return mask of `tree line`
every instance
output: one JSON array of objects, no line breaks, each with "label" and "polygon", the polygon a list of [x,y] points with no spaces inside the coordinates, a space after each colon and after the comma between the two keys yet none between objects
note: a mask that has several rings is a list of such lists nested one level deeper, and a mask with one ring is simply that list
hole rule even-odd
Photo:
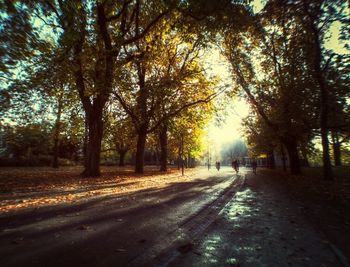
[{"label": "tree line", "polygon": [[[333,143],[335,165],[341,165],[341,144],[349,141],[350,126],[349,99],[350,94],[349,85],[349,19],[349,7],[345,1],[279,0],[272,0],[267,2],[263,10],[255,16],[251,17],[241,29],[235,32],[228,31],[224,34],[223,51],[231,64],[233,76],[237,84],[243,91],[254,112],[245,119],[245,130],[249,143],[254,146],[256,150],[267,154],[269,158],[273,156],[273,151],[279,151],[285,161],[288,156],[291,174],[301,174],[301,156],[306,162],[314,141],[317,137],[321,137],[324,178],[333,180],[330,152],[330,135]],[[347,44],[345,54],[337,54],[335,50],[326,47],[326,42],[335,23],[342,25],[340,38]]]},{"label": "tree line", "polygon": [[[289,157],[292,174],[300,173],[300,154],[307,156],[307,148],[318,135],[322,139],[324,174],[327,179],[332,179],[329,144],[330,134],[340,162],[340,143],[349,141],[349,72],[348,57],[325,48],[325,43],[331,26],[336,22],[342,23],[345,32],[349,24],[346,15],[346,1],[310,0],[289,1],[285,0],[269,0],[262,11],[255,15],[249,1],[236,1],[222,0],[214,1],[110,0],[85,1],[81,0],[50,0],[22,1],[2,1],[1,6],[1,65],[1,116],[8,119],[1,122],[3,126],[9,121],[24,125],[30,121],[43,125],[44,121],[51,121],[53,164],[57,166],[59,149],[63,134],[71,140],[78,139],[83,143],[84,176],[99,176],[101,154],[113,150],[119,153],[121,162],[128,150],[135,148],[135,172],[143,173],[145,146],[153,142],[159,150],[161,170],[165,171],[169,153],[180,154],[185,134],[189,138],[187,144],[191,153],[198,151],[202,126],[207,122],[214,108],[212,100],[227,88],[219,86],[220,78],[208,76],[202,58],[214,44],[219,47],[231,66],[234,89],[243,92],[255,113],[245,120],[246,134],[251,146],[269,153],[277,149],[286,150]],[[348,34],[341,37],[347,41]]]}]

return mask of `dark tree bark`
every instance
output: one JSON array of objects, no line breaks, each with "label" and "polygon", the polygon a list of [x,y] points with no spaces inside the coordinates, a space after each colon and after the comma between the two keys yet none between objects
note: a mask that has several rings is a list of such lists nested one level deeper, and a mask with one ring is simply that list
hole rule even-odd
[{"label": "dark tree bark", "polygon": [[58,99],[58,107],[57,111],[56,118],[54,133],[54,139],[53,156],[52,167],[54,168],[58,168],[59,166],[58,158],[59,150],[59,138],[61,123],[61,117],[63,105],[62,97],[61,95]]},{"label": "dark tree bark", "polygon": [[87,162],[87,148],[89,136],[89,134],[87,118],[85,118],[84,125],[84,132],[83,149],[83,165],[86,166]]},{"label": "dark tree bark", "polygon": [[125,158],[126,154],[129,150],[130,149],[129,145],[124,142],[125,141],[121,139],[116,142],[115,149],[117,152],[119,156],[119,161],[118,166],[122,167],[125,166]]},{"label": "dark tree bark", "polygon": [[284,146],[286,147],[289,159],[290,171],[290,172],[292,175],[296,175],[301,174],[301,170],[299,156],[298,150],[297,143],[294,138],[290,137],[289,138],[285,138],[283,141]]},{"label": "dark tree bark", "polygon": [[181,144],[179,144],[178,151],[178,161],[177,159],[178,170],[180,170],[181,166]]},{"label": "dark tree bark", "polygon": [[163,123],[160,128],[159,134],[160,148],[160,171],[166,172],[167,170],[167,163],[168,151],[167,146],[168,144],[167,127],[166,123]]},{"label": "dark tree bark", "polygon": [[117,151],[119,155],[119,166],[121,167],[125,166],[125,156],[127,152],[127,150],[119,150]]},{"label": "dark tree bark", "polygon": [[267,154],[268,166],[270,169],[275,169],[276,165],[275,164],[275,160],[273,150],[269,150]]},{"label": "dark tree bark", "polygon": [[301,154],[302,152],[303,159],[305,163],[306,168],[307,167],[311,167],[310,166],[308,158],[307,151],[304,146],[303,148],[302,146],[301,150]]},{"label": "dark tree bark", "polygon": [[138,135],[137,143],[137,147],[136,154],[135,173],[142,174],[144,171],[144,154],[146,142],[147,134],[147,126],[141,126],[137,133]]},{"label": "dark tree bark", "polygon": [[82,174],[87,177],[95,177],[100,175],[100,162],[101,144],[103,133],[102,108],[100,110],[96,110],[96,112],[92,112],[86,115],[88,122],[89,129],[88,136],[87,152],[87,156],[85,164],[85,168]]},{"label": "dark tree bark", "polygon": [[283,169],[286,173],[287,170],[287,168],[286,161],[287,161],[284,148],[282,142],[281,145],[281,152],[283,165]]},{"label": "dark tree bark", "polygon": [[334,162],[335,166],[340,166],[342,165],[341,158],[341,144],[339,140],[339,137],[338,132],[334,131],[332,131],[332,140],[333,146]]}]

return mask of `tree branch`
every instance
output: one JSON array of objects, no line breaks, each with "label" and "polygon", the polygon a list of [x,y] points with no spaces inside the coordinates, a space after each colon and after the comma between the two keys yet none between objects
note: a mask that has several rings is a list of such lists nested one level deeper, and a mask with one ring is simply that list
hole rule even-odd
[{"label": "tree branch", "polygon": [[158,15],[153,21],[148,24],[144,30],[140,33],[138,33],[134,36],[128,39],[124,40],[124,42],[122,42],[122,45],[130,44],[144,37],[153,26],[162,18],[167,14],[169,13],[169,10],[166,10],[166,11]]},{"label": "tree branch", "polygon": [[226,90],[227,88],[226,86],[222,86],[219,90],[203,99],[200,99],[193,102],[187,103],[183,105],[175,110],[164,115],[164,116],[160,118],[158,122],[156,122],[154,126],[150,128],[147,132],[150,133],[157,129],[163,122],[171,118],[176,116],[181,112],[186,109],[194,106],[200,104],[204,104],[208,103],[214,99]]},{"label": "tree branch", "polygon": [[120,18],[123,13],[124,15],[124,13],[128,6],[132,1],[133,0],[127,0],[129,1],[124,1],[123,5],[121,9],[117,14],[106,18],[107,23],[108,22],[112,22],[110,21],[116,20]]}]

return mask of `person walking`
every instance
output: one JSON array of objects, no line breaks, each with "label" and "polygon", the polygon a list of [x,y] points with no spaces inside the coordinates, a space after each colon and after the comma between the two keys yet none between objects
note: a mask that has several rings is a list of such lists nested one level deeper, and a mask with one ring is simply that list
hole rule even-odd
[{"label": "person walking", "polygon": [[254,158],[251,164],[253,171],[254,174],[256,174],[257,166],[257,162]]},{"label": "person walking", "polygon": [[220,169],[220,161],[217,161],[216,163],[216,167],[219,172]]},{"label": "person walking", "polygon": [[237,175],[239,171],[239,163],[237,159],[236,158],[233,162],[232,160],[232,166],[236,173]]}]

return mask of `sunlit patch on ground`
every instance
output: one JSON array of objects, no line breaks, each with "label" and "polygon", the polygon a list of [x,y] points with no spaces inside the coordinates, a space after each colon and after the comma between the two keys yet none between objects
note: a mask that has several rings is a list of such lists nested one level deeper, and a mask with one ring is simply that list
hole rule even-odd
[{"label": "sunlit patch on ground", "polygon": [[239,192],[236,193],[233,204],[228,206],[228,209],[226,209],[224,214],[227,220],[232,221],[239,223],[239,221],[243,219],[251,216],[252,209],[251,205],[252,201],[253,203],[255,198],[255,193],[248,188],[243,191]]},{"label": "sunlit patch on ground", "polygon": [[217,262],[216,251],[217,251],[219,246],[222,244],[222,240],[220,236],[218,235],[214,235],[209,239],[205,240],[205,241],[203,244],[203,251],[204,255],[208,260],[211,263],[215,263]]},{"label": "sunlit patch on ground", "polygon": [[113,195],[121,195],[148,188],[160,188],[172,183],[187,180],[200,170],[195,169],[186,170],[185,176],[181,176],[181,172],[175,168],[171,168],[167,173],[160,173],[157,168],[153,167],[147,168],[143,176],[133,174],[133,168],[102,167],[102,176],[98,178],[84,178],[80,177],[81,167],[70,167],[57,170],[46,168],[23,168],[19,169],[9,168],[5,168],[0,171],[0,209],[0,213],[19,210],[25,208],[34,208],[42,206],[72,203],[98,197]]}]

